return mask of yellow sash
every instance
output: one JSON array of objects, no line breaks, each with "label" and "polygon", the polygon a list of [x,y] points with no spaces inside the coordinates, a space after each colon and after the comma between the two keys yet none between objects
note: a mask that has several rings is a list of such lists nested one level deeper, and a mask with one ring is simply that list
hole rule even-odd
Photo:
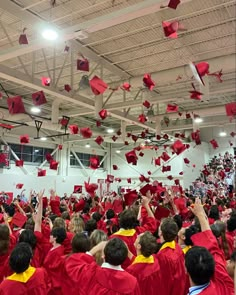
[{"label": "yellow sash", "polygon": [[115,235],[126,236],[133,236],[136,232],[136,230],[135,229],[131,229],[123,230],[125,229],[121,229],[117,232],[113,234]]},{"label": "yellow sash", "polygon": [[27,270],[22,273],[15,273],[8,277],[6,279],[15,281],[23,283],[25,283],[32,277],[36,270],[36,268],[30,266]]},{"label": "yellow sash", "polygon": [[135,259],[132,264],[142,263],[146,263],[150,264],[154,263],[154,257],[152,255],[148,257],[146,257],[142,255],[138,255]]},{"label": "yellow sash", "polygon": [[173,242],[167,242],[163,244],[160,250],[160,251],[166,248],[168,248],[175,249],[176,245],[175,241],[171,241]]},{"label": "yellow sash", "polygon": [[182,249],[183,253],[186,254],[189,250],[190,248],[191,250],[191,246],[184,246],[186,247]]}]

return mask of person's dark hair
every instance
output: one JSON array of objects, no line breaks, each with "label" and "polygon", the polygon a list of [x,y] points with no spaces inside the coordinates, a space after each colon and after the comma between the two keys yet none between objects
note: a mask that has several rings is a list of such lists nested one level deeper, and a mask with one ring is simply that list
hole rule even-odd
[{"label": "person's dark hair", "polygon": [[75,253],[84,253],[90,250],[90,240],[88,236],[86,234],[82,233],[78,233],[76,234],[75,234],[72,240],[72,252]]},{"label": "person's dark hair", "polygon": [[62,213],[66,211],[67,211],[67,207],[64,205],[60,205],[60,208],[59,206],[60,213]]},{"label": "person's dark hair", "polygon": [[230,261],[235,262],[236,264],[236,249],[231,255],[230,257]]},{"label": "person's dark hair", "polygon": [[193,225],[192,225],[188,228],[186,228],[185,233],[185,245],[188,246],[192,246],[193,244],[192,239],[191,241],[191,237],[195,234],[199,232],[199,228],[197,226]]},{"label": "person's dark hair", "polygon": [[131,229],[135,228],[135,227],[137,223],[137,219],[134,212],[132,210],[126,209],[128,210],[124,210],[120,215],[119,223],[120,227],[120,228],[127,229]]},{"label": "person's dark hair", "polygon": [[179,215],[175,215],[173,218],[177,225],[179,230],[182,228],[183,222],[181,215],[177,214]]},{"label": "person's dark hair", "polygon": [[48,216],[52,222],[53,224],[55,220],[58,216],[55,214],[51,214]]},{"label": "person's dark hair", "polygon": [[93,219],[97,222],[101,220],[102,216],[99,212],[94,212],[92,215],[92,219]]},{"label": "person's dark hair", "polygon": [[0,224],[0,255],[3,255],[7,253],[9,248],[10,238],[10,232],[8,226],[4,224]]},{"label": "person's dark hair", "polygon": [[115,217],[115,213],[113,209],[108,209],[106,213],[106,217],[107,219],[111,219]]},{"label": "person's dark hair", "polygon": [[33,231],[29,229],[26,229],[22,231],[19,237],[19,243],[20,243],[24,242],[29,244],[31,247],[33,251],[36,247],[37,243],[37,239]]},{"label": "person's dark hair", "polygon": [[51,234],[55,239],[56,237],[56,243],[60,244],[64,243],[63,242],[66,238],[67,237],[65,228],[59,227],[57,228],[53,228],[51,232]]},{"label": "person's dark hair", "polygon": [[88,220],[85,224],[85,230],[88,234],[88,236],[90,236],[92,232],[96,229],[97,229],[97,222],[93,219]]},{"label": "person's dark hair", "polygon": [[127,257],[128,253],[128,250],[126,246],[122,240],[118,238],[112,238],[114,239],[109,240],[104,249],[105,262],[109,263],[112,265],[116,266],[120,265],[124,262]]},{"label": "person's dark hair", "polygon": [[219,220],[220,218],[218,207],[217,205],[212,205],[212,206],[209,211],[209,215],[208,217],[213,219],[215,220]]},{"label": "person's dark hair", "polygon": [[[215,226],[216,227],[218,231],[218,235],[217,238],[222,238],[220,239],[222,240],[218,239],[219,248],[220,247],[223,251],[226,259],[230,258],[229,257],[229,247],[228,242],[226,236],[226,224],[224,222],[220,221],[216,221],[216,223],[212,226]],[[214,231],[213,232],[214,234]]]},{"label": "person's dark hair", "polygon": [[24,226],[24,229],[28,229],[34,231],[35,222],[34,221],[32,217],[30,217],[26,222]]},{"label": "person's dark hair", "polygon": [[64,211],[63,213],[62,211],[61,218],[65,220],[70,220],[70,215],[68,211]]},{"label": "person's dark hair", "polygon": [[227,229],[229,232],[233,232],[236,228],[236,215],[234,210],[231,214],[230,218],[227,220]]},{"label": "person's dark hair", "polygon": [[139,243],[141,246],[141,254],[146,257],[148,257],[153,254],[156,253],[158,246],[156,240],[156,239],[151,233],[147,231],[140,237]]},{"label": "person's dark hair", "polygon": [[7,205],[5,208],[5,212],[10,216],[8,217],[13,217],[15,213],[15,205],[13,204],[9,204],[11,205]]},{"label": "person's dark hair", "polygon": [[27,270],[30,264],[30,261],[32,257],[32,250],[29,244],[23,242],[16,245],[16,246],[11,253],[9,261],[9,265],[12,270],[17,273],[21,273]]},{"label": "person's dark hair", "polygon": [[210,282],[210,281],[214,274],[215,268],[215,264],[214,259],[211,254],[206,248],[197,246],[193,246],[186,254],[185,257],[185,265],[188,273],[191,279],[195,285],[202,285]]},{"label": "person's dark hair", "polygon": [[85,204],[82,212],[85,214],[88,214],[90,210],[90,205],[87,201]]},{"label": "person's dark hair", "polygon": [[176,223],[173,219],[174,218],[166,218],[162,221],[161,226],[161,231],[165,242],[169,242],[174,241],[178,234],[178,227]]}]

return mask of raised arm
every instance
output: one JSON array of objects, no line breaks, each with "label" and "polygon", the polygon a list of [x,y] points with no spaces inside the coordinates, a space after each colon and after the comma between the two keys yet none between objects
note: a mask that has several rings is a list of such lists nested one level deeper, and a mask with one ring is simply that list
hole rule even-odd
[{"label": "raised arm", "polygon": [[43,200],[44,190],[40,191],[40,192],[38,196],[38,202],[39,200],[37,211],[35,218],[35,224],[34,231],[42,232],[41,231],[42,217],[43,207]]}]

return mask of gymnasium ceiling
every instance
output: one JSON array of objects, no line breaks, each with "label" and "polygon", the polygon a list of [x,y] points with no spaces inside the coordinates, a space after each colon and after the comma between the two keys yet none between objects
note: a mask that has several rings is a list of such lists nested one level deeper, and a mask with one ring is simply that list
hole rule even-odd
[{"label": "gymnasium ceiling", "polygon": [[[149,0],[56,0],[54,7],[50,0],[0,0],[0,78],[2,98],[0,102],[0,122],[7,124],[7,120],[26,124],[27,126],[15,128],[7,132],[14,136],[24,132],[35,138],[36,134],[34,119],[43,120],[41,131],[44,136],[62,132],[58,121],[63,115],[70,116],[70,124],[76,124],[80,127],[89,127],[93,130],[95,138],[98,134],[106,135],[106,140],[110,141],[106,129],[111,126],[115,131],[121,128],[124,134],[117,142],[124,142],[126,132],[140,133],[144,128],[155,131],[171,134],[178,132],[190,132],[193,128],[193,120],[184,118],[186,113],[197,114],[203,118],[203,122],[199,125],[200,129],[211,127],[223,128],[231,126],[232,132],[235,128],[235,119],[230,121],[225,112],[225,104],[235,101],[236,88],[235,60],[236,2],[229,0],[182,0],[176,10],[168,8],[159,8],[166,5],[169,1]],[[26,110],[30,114],[32,103],[31,93],[44,90],[48,103],[41,106],[41,119],[24,114],[9,115],[6,102],[7,96],[22,95]],[[109,86],[103,96],[103,108],[108,109],[109,115],[102,123],[100,128],[96,128],[97,110],[95,101],[99,98],[94,96],[89,88],[78,87],[83,75],[89,75],[90,80],[94,75],[101,77]],[[208,61],[211,73],[223,70],[222,83],[214,76],[204,77],[205,87],[200,86],[193,78],[188,63]],[[185,31],[179,31],[177,40],[164,37],[161,21],[175,21],[179,21],[184,27]],[[42,40],[41,33],[44,27],[49,25],[59,31],[59,40],[53,42]],[[77,59],[82,56],[88,58],[90,65],[90,73],[76,70]],[[142,79],[145,73],[150,73],[156,85],[152,92],[144,87]],[[191,82],[204,94],[201,101],[190,99],[189,92],[192,88]],[[177,113],[166,114],[167,103],[178,105],[182,116]],[[26,28],[29,45],[19,45],[18,40],[24,28]],[[41,76],[51,77],[51,87],[41,87]],[[78,135],[70,135],[63,139],[79,143],[84,140]],[[146,114],[149,120],[144,124],[139,122],[138,117],[142,112]],[[123,91],[120,87],[125,82],[131,83],[131,92]],[[148,111],[141,105],[144,100],[149,100],[152,106]],[[69,84],[73,90],[69,93],[64,90],[64,84]],[[170,122],[167,127],[162,118],[169,116]],[[69,47],[69,52],[64,52],[65,45]],[[3,128],[0,132],[6,132]]]}]

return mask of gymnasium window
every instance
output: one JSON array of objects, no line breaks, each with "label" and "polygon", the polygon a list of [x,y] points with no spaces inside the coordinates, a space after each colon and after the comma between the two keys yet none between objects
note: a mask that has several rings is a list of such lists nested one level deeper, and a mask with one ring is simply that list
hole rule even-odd
[{"label": "gymnasium window", "polygon": [[[91,154],[79,153],[80,152],[76,153],[76,154],[82,163],[86,168],[90,166],[90,158],[94,156],[94,153],[93,155]],[[81,168],[80,164],[78,162],[75,157],[73,153],[71,153],[70,156],[70,166],[75,167]],[[100,161],[101,162],[103,158],[103,156],[99,156],[98,154],[98,157]],[[100,166],[100,168],[103,168],[103,162]]]}]

